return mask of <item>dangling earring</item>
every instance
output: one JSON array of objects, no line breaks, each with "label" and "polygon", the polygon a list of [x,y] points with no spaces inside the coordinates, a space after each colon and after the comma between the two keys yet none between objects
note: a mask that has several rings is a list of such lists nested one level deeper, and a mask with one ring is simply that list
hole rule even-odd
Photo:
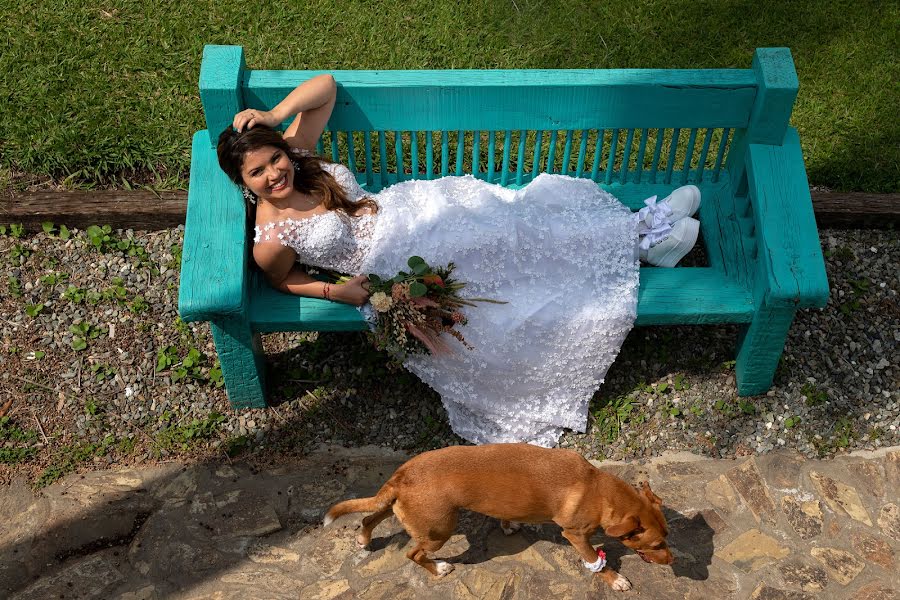
[{"label": "dangling earring", "polygon": [[255,205],[257,201],[257,197],[248,187],[241,185],[240,188],[243,196],[245,200],[251,204]]}]

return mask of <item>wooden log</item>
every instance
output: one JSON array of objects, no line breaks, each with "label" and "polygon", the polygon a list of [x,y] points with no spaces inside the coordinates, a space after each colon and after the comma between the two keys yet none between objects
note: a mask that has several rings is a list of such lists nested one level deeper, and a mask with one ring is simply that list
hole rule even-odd
[{"label": "wooden log", "polygon": [[84,229],[89,226],[109,224],[116,229],[159,230],[184,224],[188,192],[180,191],[155,192],[146,190],[85,190],[81,191],[45,191],[21,193],[0,204],[0,223],[21,223],[29,230],[41,231],[41,223],[47,221],[73,228]]},{"label": "wooden log", "polygon": [[879,194],[859,192],[828,192],[812,190],[811,194],[817,223],[820,228],[827,227],[835,228],[900,229],[900,193],[886,194]]},{"label": "wooden log", "polygon": [[[0,203],[0,224],[21,223],[29,230],[41,230],[41,222],[48,221],[81,229],[91,225],[109,224],[117,229],[154,230],[176,227],[184,223],[187,198],[187,193],[182,191],[155,192],[143,190],[96,190],[92,191],[57,191],[27,192],[15,195],[12,199]],[[812,190],[811,194],[818,228],[849,228],[900,229],[900,194],[879,194],[859,192],[831,192]]]}]

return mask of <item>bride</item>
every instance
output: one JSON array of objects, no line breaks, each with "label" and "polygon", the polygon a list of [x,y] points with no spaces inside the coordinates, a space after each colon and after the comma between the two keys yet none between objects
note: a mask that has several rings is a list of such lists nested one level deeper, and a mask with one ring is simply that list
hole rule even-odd
[{"label": "bride", "polygon": [[[253,258],[273,286],[284,292],[351,304],[367,313],[368,273],[388,278],[405,268],[407,259],[416,254],[432,265],[456,264],[455,277],[467,283],[466,295],[503,299],[507,304],[481,304],[467,311],[468,322],[461,331],[474,350],[468,350],[452,338],[445,341],[455,350],[449,355],[413,355],[403,364],[440,394],[454,432],[473,443],[522,441],[553,447],[564,429],[585,430],[589,402],[614,360],[636,317],[639,259],[657,266],[672,267],[694,247],[700,223],[691,217],[699,207],[699,190],[693,186],[680,187],[662,202],[647,201],[647,206],[635,214],[591,180],[542,173],[522,189],[512,190],[468,176],[400,182],[374,195],[366,194],[346,167],[312,155],[334,106],[336,89],[332,76],[321,75],[301,84],[271,111],[243,110],[220,136],[217,150],[220,167],[242,190],[255,221]],[[307,274],[306,267],[328,268],[355,276],[344,284],[326,284]],[[272,129],[294,115],[294,119],[283,135]]]}]

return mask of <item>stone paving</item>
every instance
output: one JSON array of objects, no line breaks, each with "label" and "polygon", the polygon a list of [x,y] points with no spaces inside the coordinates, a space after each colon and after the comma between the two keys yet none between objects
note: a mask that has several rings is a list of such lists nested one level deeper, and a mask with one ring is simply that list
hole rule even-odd
[{"label": "stone paving", "polygon": [[676,560],[671,566],[649,565],[613,540],[597,535],[594,542],[606,549],[611,565],[633,581],[633,591],[617,593],[594,581],[555,525],[527,526],[512,536],[503,536],[497,521],[472,512],[461,515],[459,531],[438,554],[456,564],[456,571],[438,580],[404,557],[409,540],[394,517],[377,527],[370,550],[357,550],[353,534],[361,515],[346,516],[327,529],[318,524],[326,508],[339,499],[373,494],[406,456],[379,448],[347,449],[326,447],[291,465],[259,473],[242,464],[166,465],[149,469],[109,471],[70,476],[35,495],[20,480],[0,490],[0,597],[21,600],[57,598],[96,598],[126,600],[171,599],[418,599],[484,600],[613,598],[814,599],[890,600],[900,598],[900,578],[896,556],[900,545],[900,448],[812,462],[792,453],[773,453],[736,461],[707,459],[681,452],[640,464],[601,463],[597,465],[632,482],[648,479],[665,506]]}]

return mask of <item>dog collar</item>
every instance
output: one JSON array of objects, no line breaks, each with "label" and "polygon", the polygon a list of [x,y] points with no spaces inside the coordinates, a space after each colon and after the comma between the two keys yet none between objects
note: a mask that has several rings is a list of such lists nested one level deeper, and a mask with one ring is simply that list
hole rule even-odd
[{"label": "dog collar", "polygon": [[597,551],[598,558],[594,563],[590,563],[583,561],[583,566],[592,572],[596,573],[602,570],[607,564],[606,555],[603,550],[598,548]]}]

